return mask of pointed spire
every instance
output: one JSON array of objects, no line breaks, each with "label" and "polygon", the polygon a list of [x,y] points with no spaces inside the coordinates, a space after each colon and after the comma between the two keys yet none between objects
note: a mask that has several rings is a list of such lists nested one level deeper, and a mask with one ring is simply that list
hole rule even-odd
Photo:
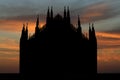
[{"label": "pointed spire", "polygon": [[36,36],[39,32],[39,16],[38,14],[37,18],[35,30],[35,34]]},{"label": "pointed spire", "polygon": [[95,35],[94,24],[92,22],[92,31],[93,35]]},{"label": "pointed spire", "polygon": [[91,24],[89,22],[89,31],[91,31]]},{"label": "pointed spire", "polygon": [[25,24],[23,24],[22,33],[25,32]]},{"label": "pointed spire", "polygon": [[50,15],[49,8],[48,6],[47,17],[48,18],[50,18]]},{"label": "pointed spire", "polygon": [[64,18],[66,18],[66,7],[64,5]]},{"label": "pointed spire", "polygon": [[37,15],[36,27],[39,27],[39,15]]},{"label": "pointed spire", "polygon": [[26,37],[28,40],[28,23],[26,23]]},{"label": "pointed spire", "polygon": [[67,7],[67,17],[70,17],[69,7]]},{"label": "pointed spire", "polygon": [[92,31],[94,31],[94,24],[92,22]]},{"label": "pointed spire", "polygon": [[78,27],[81,27],[81,22],[80,21],[79,14],[78,16]]},{"label": "pointed spire", "polygon": [[92,22],[91,26],[89,23],[89,40],[93,40],[91,41],[96,40],[95,29],[94,28],[94,24]]},{"label": "pointed spire", "polygon": [[89,40],[91,40],[92,36],[91,24],[89,22]]},{"label": "pointed spire", "polygon": [[51,5],[51,19],[53,19],[53,7]]},{"label": "pointed spire", "polygon": [[49,6],[48,8],[46,20],[46,21],[47,26],[50,22],[50,15]]},{"label": "pointed spire", "polygon": [[94,24],[92,22],[92,33],[95,38],[95,33]]},{"label": "pointed spire", "polygon": [[81,28],[81,24],[80,19],[78,14],[78,32],[81,33],[82,33]]},{"label": "pointed spire", "polygon": [[69,7],[67,7],[67,22],[69,26],[71,22],[70,18],[70,14]]},{"label": "pointed spire", "polygon": [[78,33],[80,38],[82,39],[82,30],[80,21],[79,14],[78,17],[78,26],[77,31]]},{"label": "pointed spire", "polygon": [[21,39],[19,40],[24,41],[26,41],[28,38],[26,33],[27,33],[26,29],[25,28],[25,24],[23,24],[23,27],[21,35]]}]

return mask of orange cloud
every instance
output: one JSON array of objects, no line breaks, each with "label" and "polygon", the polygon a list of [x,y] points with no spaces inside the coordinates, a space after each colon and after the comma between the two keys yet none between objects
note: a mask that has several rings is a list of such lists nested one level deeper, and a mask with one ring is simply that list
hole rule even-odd
[{"label": "orange cloud", "polygon": [[120,51],[120,34],[116,33],[117,34],[113,33],[115,34],[103,32],[96,32],[97,39],[98,43],[98,47],[97,62],[97,69],[99,73],[110,72],[116,72],[114,71],[119,70],[120,64],[120,53],[119,55]]},{"label": "orange cloud", "polygon": [[116,38],[120,39],[120,34],[116,33],[118,34],[109,33],[101,32],[97,32],[96,34],[99,38],[99,36],[102,37],[112,38]]},{"label": "orange cloud", "polygon": [[19,61],[19,55],[18,57],[8,58],[10,60],[15,61]]},{"label": "orange cloud", "polygon": [[10,73],[8,72],[13,73],[18,73],[19,71],[19,46],[18,42],[14,39],[7,38],[3,37],[0,37],[0,73]]},{"label": "orange cloud", "polygon": [[0,38],[0,45],[1,43],[0,48],[0,58],[3,59],[11,59],[11,61],[14,57],[15,59],[13,60],[18,60],[19,54],[19,46],[18,42],[17,42],[13,39],[4,38]]},{"label": "orange cloud", "polygon": [[[20,28],[21,28],[22,25],[21,25],[24,22],[14,21],[14,20],[0,20],[0,25],[1,27],[0,27],[0,30],[2,30],[2,31],[17,31],[17,32],[21,30]],[[20,26],[21,25],[21,26]]]},{"label": "orange cloud", "polygon": [[6,38],[2,37],[0,37],[0,45],[1,43],[0,48],[5,48],[9,49],[18,50],[19,49],[19,45],[17,41],[13,39]]},{"label": "orange cloud", "polygon": [[[22,21],[8,20],[0,20],[0,27],[1,25],[0,29],[1,31],[5,31],[16,32],[21,32],[22,28],[24,23],[28,23],[28,26],[29,32],[34,32],[35,30],[36,22],[28,21],[30,22],[25,21],[27,22]],[[40,27],[44,25],[46,23],[44,22],[40,22]]]},{"label": "orange cloud", "polygon": [[120,61],[120,54],[119,56],[120,51],[120,47],[118,48],[110,48],[100,49],[98,50],[98,54],[97,59],[99,63],[99,61],[102,62],[107,62],[116,61]]},{"label": "orange cloud", "polygon": [[83,17],[89,17],[87,18],[92,17],[90,18],[95,17],[103,16],[103,13],[95,12],[90,12],[92,13],[87,14],[89,13],[83,15]]},{"label": "orange cloud", "polygon": [[98,32],[96,33],[98,45],[98,49],[105,48],[112,48],[110,47],[114,48],[115,46],[115,48],[120,47],[120,39],[119,41],[120,37],[120,34],[116,33],[116,35],[114,32],[114,34],[102,32]]}]

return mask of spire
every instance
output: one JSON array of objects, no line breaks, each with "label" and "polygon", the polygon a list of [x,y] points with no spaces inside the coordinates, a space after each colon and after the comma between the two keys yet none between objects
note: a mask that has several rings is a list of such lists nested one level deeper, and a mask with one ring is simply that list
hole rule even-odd
[{"label": "spire", "polygon": [[39,27],[39,15],[37,15],[36,27]]},{"label": "spire", "polygon": [[49,24],[50,20],[50,16],[49,7],[48,8],[47,15],[46,24]]},{"label": "spire", "polygon": [[69,7],[67,7],[67,21],[69,25],[70,23],[70,14]]},{"label": "spire", "polygon": [[81,27],[81,22],[80,21],[79,14],[78,16],[78,27]]},{"label": "spire", "polygon": [[96,37],[95,34],[94,24],[92,22],[92,34],[95,38]]},{"label": "spire", "polygon": [[94,27],[94,24],[92,22],[92,44],[95,54],[97,54],[97,40]]},{"label": "spire", "polygon": [[69,7],[67,7],[67,17],[70,17]]},{"label": "spire", "polygon": [[37,35],[39,32],[39,16],[38,14],[37,18],[35,31],[35,35]]},{"label": "spire", "polygon": [[25,28],[25,24],[23,24],[23,27],[21,35],[21,39],[19,40],[23,41],[27,40],[26,29]]},{"label": "spire", "polygon": [[53,7],[51,7],[51,19],[53,19]]},{"label": "spire", "polygon": [[91,24],[89,22],[89,31],[91,31]]},{"label": "spire", "polygon": [[82,34],[81,25],[80,19],[78,14],[78,31],[81,35]]},{"label": "spire", "polygon": [[22,32],[25,32],[25,24],[23,24],[23,27]]},{"label": "spire", "polygon": [[66,7],[64,7],[64,18],[66,18]]},{"label": "spire", "polygon": [[28,40],[28,23],[26,23],[26,37]]},{"label": "spire", "polygon": [[50,16],[49,8],[48,6],[47,17],[48,19]]},{"label": "spire", "polygon": [[96,31],[94,29],[94,24],[92,22],[92,31]]},{"label": "spire", "polygon": [[89,22],[89,40],[97,42],[96,41],[96,37],[95,33],[94,24],[92,23],[91,25]]},{"label": "spire", "polygon": [[89,39],[90,41],[92,37],[91,33],[92,35],[91,25],[89,22]]},{"label": "spire", "polygon": [[23,24],[23,26],[21,36],[22,38],[25,34],[25,24]]}]

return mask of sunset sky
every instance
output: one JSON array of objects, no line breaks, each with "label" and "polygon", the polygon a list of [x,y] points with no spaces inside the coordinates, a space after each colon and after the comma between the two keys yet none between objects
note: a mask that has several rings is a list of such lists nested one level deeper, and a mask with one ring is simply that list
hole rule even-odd
[{"label": "sunset sky", "polygon": [[32,35],[34,31],[36,18],[36,15],[39,14],[40,20],[40,27],[45,24],[47,10],[49,6],[53,6],[54,15],[58,13],[62,14],[63,15],[64,6],[69,6],[71,16],[72,24],[77,25],[77,16],[80,15],[81,19],[82,27],[84,32],[88,32],[88,26],[89,22],[93,22],[95,26],[96,33],[98,45],[98,55],[97,57],[98,61],[97,65],[98,73],[120,73],[120,0],[0,0],[0,73],[18,73],[19,71],[19,41],[23,24],[24,23],[28,23],[29,29],[29,35]]}]

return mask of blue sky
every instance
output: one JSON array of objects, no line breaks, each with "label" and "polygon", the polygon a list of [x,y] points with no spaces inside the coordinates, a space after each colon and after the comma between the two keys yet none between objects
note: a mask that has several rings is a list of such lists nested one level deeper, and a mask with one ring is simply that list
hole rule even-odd
[{"label": "blue sky", "polygon": [[[41,14],[41,21],[45,21],[46,12],[48,7],[49,6],[53,6],[54,12],[54,14],[59,13],[61,13],[62,14],[64,6],[70,6],[71,16],[73,20],[72,22],[75,24],[77,24],[77,15],[80,15],[82,19],[83,20],[87,19],[88,21],[86,22],[93,22],[97,23],[98,27],[95,28],[98,30],[111,30],[118,28],[119,24],[120,12],[120,8],[119,10],[120,4],[119,6],[120,2],[119,0],[0,0],[0,17],[1,19],[14,20],[23,20],[27,21],[36,19],[35,18],[35,15],[39,14],[40,16]],[[109,23],[112,23],[112,25],[109,25]],[[90,15],[86,16],[88,15],[86,14],[92,14]],[[109,28],[107,27],[105,26],[109,26]],[[29,17],[24,17],[27,16]],[[0,22],[1,24],[1,20]],[[114,24],[114,28],[113,26]],[[97,15],[94,15],[95,14]]]}]

